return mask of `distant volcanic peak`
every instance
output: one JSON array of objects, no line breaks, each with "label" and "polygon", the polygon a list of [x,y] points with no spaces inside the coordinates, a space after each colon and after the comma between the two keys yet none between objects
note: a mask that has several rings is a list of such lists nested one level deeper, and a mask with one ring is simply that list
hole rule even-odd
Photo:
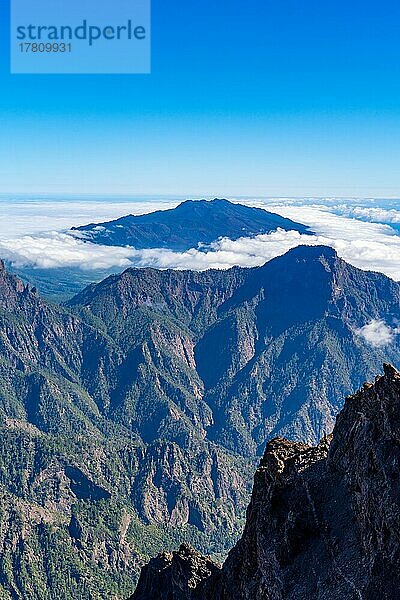
[{"label": "distant volcanic peak", "polygon": [[210,200],[205,199],[195,200],[189,199],[182,202],[179,206],[188,205],[194,204],[204,206],[211,206],[219,204],[222,205],[232,205],[236,204],[226,199],[219,198],[215,198]]},{"label": "distant volcanic peak", "polygon": [[214,198],[215,199],[211,200],[211,203],[215,203],[230,204],[236,204],[231,202],[226,199]]},{"label": "distant volcanic peak", "polygon": [[240,204],[217,198],[211,201],[203,200],[186,200],[174,208],[135,216],[129,215],[107,222],[82,226],[74,229],[93,243],[114,246],[132,246],[139,250],[153,248],[167,248],[174,251],[183,251],[193,248],[197,248],[199,244],[208,245],[221,238],[236,240],[243,237],[253,237],[260,234],[268,234],[280,228],[287,231],[296,231],[303,234],[311,234],[308,227],[263,209]]},{"label": "distant volcanic peak", "polygon": [[[169,209],[169,212],[177,215],[181,212],[187,213],[192,211],[210,214],[217,214],[221,211],[229,210],[234,211],[236,206],[244,206],[229,201],[225,199],[220,199],[216,198],[212,200],[200,199],[202,200],[192,200],[190,199],[182,202],[174,209]],[[160,211],[161,213],[166,211]]]}]

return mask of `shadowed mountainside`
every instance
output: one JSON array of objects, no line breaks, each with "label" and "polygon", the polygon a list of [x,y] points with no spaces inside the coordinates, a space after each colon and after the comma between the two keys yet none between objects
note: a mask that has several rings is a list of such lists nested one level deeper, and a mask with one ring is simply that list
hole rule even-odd
[{"label": "shadowed mountainside", "polygon": [[[375,375],[384,360],[399,364],[400,337],[395,334],[400,317],[400,285],[381,274],[361,271],[342,261],[331,248],[300,246],[258,268],[207,272],[141,270],[129,269],[124,273],[87,288],[68,303],[68,307],[103,331],[129,353],[124,364],[132,379],[124,379],[124,388],[109,389],[104,401],[114,419],[143,425],[148,440],[159,435],[161,425],[166,426],[166,399],[156,418],[154,400],[161,388],[195,426],[203,429],[208,438],[234,451],[247,456],[262,452],[268,437],[281,435],[315,443],[324,432],[331,430],[342,398]],[[149,408],[143,395],[140,366],[152,355],[158,370],[162,370]],[[365,339],[361,329],[372,322],[382,323],[393,334],[389,343]],[[127,397],[127,384],[134,386]],[[173,365],[175,377],[169,376]],[[177,377],[182,380],[177,391]],[[152,381],[146,369],[147,382]]]},{"label": "shadowed mountainside", "polygon": [[248,510],[244,533],[221,569],[187,546],[182,546],[177,553],[159,555],[143,569],[133,600],[259,600],[284,600],[345,598],[349,600],[395,600],[400,594],[400,578],[398,568],[400,557],[400,375],[391,365],[385,365],[385,374],[372,384],[365,384],[361,390],[348,398],[337,420],[332,436],[325,438],[315,447],[279,438],[270,441],[255,476],[252,498]]},{"label": "shadowed mountainside", "polygon": [[[223,200],[216,199],[212,201],[185,201],[174,209],[162,210],[142,215],[130,215],[108,222],[91,224],[70,229],[72,235],[89,243],[100,244],[108,246],[131,246],[137,249],[164,248],[179,252],[194,248],[205,249],[220,238],[225,237],[235,240],[242,237],[253,237],[259,234],[266,234],[280,229],[313,235],[308,227],[262,209],[242,205]],[[36,286],[47,297],[58,302],[66,301],[94,281],[100,281],[120,269],[116,266],[84,270],[78,267],[67,267],[49,268],[27,265],[11,264],[7,265],[20,277]]]},{"label": "shadowed mountainside", "polygon": [[[200,402],[199,379],[191,377],[192,368],[185,353],[188,335],[175,326],[156,321],[152,326],[139,316],[137,326],[131,333],[137,344],[136,349],[67,311],[40,298],[36,291],[5,271],[2,263],[0,270],[0,506],[2,517],[0,532],[0,596],[5,599],[38,600],[124,598],[132,592],[135,578],[144,558],[176,540],[189,540],[217,553],[227,551],[241,529],[240,514],[244,509],[249,491],[249,460],[234,455],[206,439],[204,429],[196,426],[196,420],[206,423],[210,416]],[[132,416],[114,417],[111,408],[113,397],[128,398],[137,389],[150,408],[154,397],[154,411],[146,423],[131,421]],[[142,336],[136,339],[135,334],[143,324]]]},{"label": "shadowed mountainside", "polygon": [[[186,542],[217,558],[223,557],[239,536],[249,497],[256,456],[262,454],[266,441],[277,434],[313,443],[324,431],[331,429],[343,396],[377,373],[384,360],[398,364],[399,285],[382,275],[360,271],[340,260],[331,248],[301,246],[259,268],[198,273],[186,271],[129,270],[84,290],[64,307],[52,304],[0,267],[0,506],[3,517],[0,533],[0,585],[4,598],[31,600],[119,598],[129,597],[141,564],[159,551]],[[374,344],[361,333],[370,321],[381,323],[388,337],[384,345]]]}]

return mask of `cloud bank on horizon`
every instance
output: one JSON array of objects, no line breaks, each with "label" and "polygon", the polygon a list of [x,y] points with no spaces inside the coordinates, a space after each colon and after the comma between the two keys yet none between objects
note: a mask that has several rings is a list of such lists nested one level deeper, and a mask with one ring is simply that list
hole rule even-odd
[{"label": "cloud bank on horizon", "polygon": [[[111,247],[93,244],[72,236],[65,231],[56,230],[45,232],[37,231],[24,235],[21,221],[17,236],[5,237],[0,230],[0,255],[11,262],[17,267],[28,266],[43,268],[77,268],[90,271],[109,269],[121,270],[130,266],[203,270],[210,268],[226,269],[235,266],[258,266],[300,244],[313,245],[323,244],[333,247],[343,259],[357,267],[368,270],[379,271],[400,281],[400,235],[387,223],[400,223],[400,211],[393,207],[363,206],[329,200],[325,202],[290,200],[280,201],[276,200],[245,201],[244,203],[261,206],[266,209],[310,226],[314,236],[281,230],[252,238],[242,238],[234,241],[224,238],[213,243],[206,251],[193,248],[188,251],[179,253],[166,249],[137,250],[133,248]],[[93,213],[93,222],[100,221]],[[45,225],[52,223],[50,217]]]}]

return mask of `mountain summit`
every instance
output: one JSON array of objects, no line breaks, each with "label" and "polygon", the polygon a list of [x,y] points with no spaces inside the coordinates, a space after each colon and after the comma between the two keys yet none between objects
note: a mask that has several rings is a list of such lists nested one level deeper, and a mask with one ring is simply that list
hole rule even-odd
[{"label": "mountain summit", "polygon": [[[166,342],[163,367],[169,380],[171,376],[170,356],[175,352],[182,378],[180,390],[185,390],[187,407],[192,405],[191,396],[199,394],[213,416],[203,422],[208,437],[233,451],[248,456],[263,452],[266,441],[274,435],[315,443],[325,431],[332,428],[339,406],[337,402],[374,375],[385,360],[398,365],[400,342],[396,324],[400,319],[400,285],[383,275],[359,270],[339,258],[333,249],[323,246],[301,246],[254,269],[235,268],[225,271],[210,270],[203,272],[144,269],[131,269],[89,287],[68,303],[69,308],[101,326],[114,340],[128,338],[134,349],[144,332],[142,321],[145,314],[151,336],[159,353],[161,346],[153,329],[158,321],[168,328],[169,339],[174,339],[176,328],[190,358],[189,388],[180,353]],[[141,419],[157,438],[160,433],[152,414],[159,391],[158,383],[147,399],[151,402],[146,410],[144,400],[135,399],[132,423],[136,428]],[[126,391],[110,404],[116,406],[128,395],[131,406],[134,398]],[[388,342],[373,335],[374,327],[380,327]],[[196,424],[197,431],[205,413],[201,408]],[[177,371],[171,379],[175,388]],[[171,399],[171,388],[165,395]]]},{"label": "mountain summit", "polygon": [[[348,265],[328,247],[298,247],[258,268],[200,272],[146,269],[130,269],[87,288],[62,308],[46,301],[37,292],[0,267],[0,509],[3,515],[0,536],[0,597],[25,599],[52,598],[95,600],[112,597],[129,598],[141,565],[162,550],[185,542],[220,559],[236,541],[250,494],[255,455],[262,456],[267,440],[280,436],[311,444],[331,430],[343,397],[374,378],[384,361],[399,365],[400,285],[381,274],[367,273]],[[184,547],[181,560],[203,564],[204,570],[214,571],[209,561],[194,557]]]},{"label": "mountain summit", "polygon": [[90,242],[112,246],[132,246],[137,249],[158,248],[168,248],[175,251],[184,251],[202,244],[210,244],[221,237],[235,239],[269,233],[280,228],[287,231],[294,230],[304,234],[310,233],[308,227],[262,209],[236,204],[223,199],[215,199],[211,201],[202,200],[198,201],[187,200],[174,209],[162,210],[142,215],[128,215],[112,221],[72,228]]}]

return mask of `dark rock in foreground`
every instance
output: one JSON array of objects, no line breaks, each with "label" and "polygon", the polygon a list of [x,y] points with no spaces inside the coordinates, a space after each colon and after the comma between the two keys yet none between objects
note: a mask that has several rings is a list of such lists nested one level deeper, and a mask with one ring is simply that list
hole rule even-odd
[{"label": "dark rock in foreground", "polygon": [[400,375],[391,365],[385,365],[385,374],[346,400],[345,406],[339,415],[332,437],[326,438],[316,447],[276,438],[269,443],[255,477],[252,499],[247,512],[247,521],[242,538],[231,552],[221,570],[189,548],[181,548],[177,554],[160,556],[143,569],[137,590],[132,599],[195,600],[331,600],[335,599],[358,600],[396,600],[400,597]]},{"label": "dark rock in foreground", "polygon": [[191,592],[196,590],[201,583],[220,570],[217,565],[184,543],[177,552],[163,553],[153,559],[143,568],[139,585],[134,596],[135,600],[148,600],[153,597],[161,600],[176,599],[185,599],[191,597]]}]

